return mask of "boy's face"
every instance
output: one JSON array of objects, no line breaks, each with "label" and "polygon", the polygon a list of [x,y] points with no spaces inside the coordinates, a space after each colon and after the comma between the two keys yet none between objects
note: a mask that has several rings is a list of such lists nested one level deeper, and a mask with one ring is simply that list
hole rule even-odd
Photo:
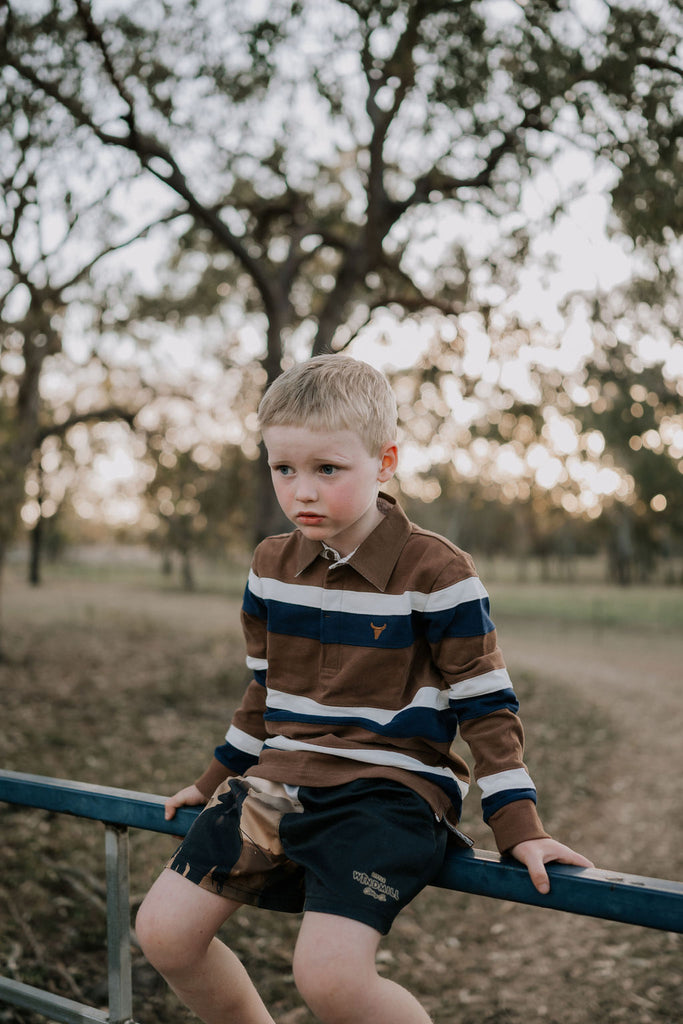
[{"label": "boy's face", "polygon": [[358,435],[350,430],[320,431],[313,428],[294,426],[270,426],[262,430],[276,495],[283,512],[308,538],[326,542],[342,555],[350,554],[381,521],[382,515],[377,508],[376,501],[379,485],[392,477],[396,468],[397,450],[394,444],[387,444],[377,456],[370,455]]}]

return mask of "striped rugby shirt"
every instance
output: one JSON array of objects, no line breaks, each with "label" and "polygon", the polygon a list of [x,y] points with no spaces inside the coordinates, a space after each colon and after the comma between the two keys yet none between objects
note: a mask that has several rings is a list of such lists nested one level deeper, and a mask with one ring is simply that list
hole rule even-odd
[{"label": "striped rugby shirt", "polygon": [[242,623],[247,645],[247,664],[253,675],[215,759],[196,785],[207,795],[229,774],[246,774],[293,785],[334,786],[360,778],[379,777],[395,779],[423,795],[438,815],[456,824],[469,783],[468,765],[452,747],[458,729],[472,752],[475,777],[481,790],[483,813],[502,852],[524,840],[546,836],[535,810],[535,788],[523,763],[523,735],[516,698],[497,642],[487,594],[468,555],[440,536],[413,525],[393,499],[381,493],[378,503],[385,519],[346,561],[335,563],[320,542],[307,539],[298,530],[266,539],[255,551],[242,606]]}]

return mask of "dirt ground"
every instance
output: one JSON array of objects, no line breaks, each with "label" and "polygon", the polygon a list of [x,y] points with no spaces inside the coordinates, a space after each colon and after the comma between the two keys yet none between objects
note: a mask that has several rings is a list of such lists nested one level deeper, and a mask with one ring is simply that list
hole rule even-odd
[{"label": "dirt ground", "polygon": [[[236,624],[237,602],[220,596],[153,592],[119,584],[51,583],[36,592],[14,578],[5,594],[8,660],[0,669],[0,698],[3,711],[0,763],[7,768],[155,792],[169,792],[197,776],[221,735],[244,682],[241,643]],[[508,619],[498,622],[503,649],[523,705],[529,765],[539,787],[541,812],[548,830],[610,870],[683,880],[680,780],[683,776],[681,674],[683,639],[678,634]],[[379,969],[416,993],[438,1024],[679,1024],[683,1019],[682,936],[429,888],[402,914],[379,953]],[[106,1004],[102,836],[100,825],[0,805],[3,863],[0,879],[0,973],[102,1006]],[[279,1024],[313,1024],[294,987],[290,966],[298,918],[247,910],[240,912],[223,935],[244,960]],[[135,1016],[141,1024],[183,1024],[190,1018],[136,951],[134,957]],[[133,910],[173,846],[167,837],[135,832],[131,837]],[[470,800],[464,825],[479,846],[492,848],[488,830],[479,823],[476,796]],[[0,1022],[33,1022],[32,1015],[0,1005]]]}]

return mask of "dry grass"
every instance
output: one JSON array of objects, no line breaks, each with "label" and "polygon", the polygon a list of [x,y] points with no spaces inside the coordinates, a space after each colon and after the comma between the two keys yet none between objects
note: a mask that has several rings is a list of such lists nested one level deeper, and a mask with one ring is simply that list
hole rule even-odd
[{"label": "dry grass", "polygon": [[[1,764],[12,769],[155,792],[169,792],[197,776],[221,736],[244,684],[237,598],[216,593],[189,596],[136,581],[97,582],[53,577],[42,590],[31,591],[15,578],[5,593],[9,662],[0,668],[0,697],[3,709]],[[605,867],[671,878],[683,878],[679,798],[681,709],[679,681],[683,642],[671,631],[633,631],[626,622],[599,627],[575,621],[570,628],[504,614],[500,623],[503,643],[523,704],[531,768],[541,791],[543,818],[552,832]],[[520,1024],[535,1020],[564,1024],[679,1024],[683,1002],[682,937],[430,889],[402,914],[380,952],[380,970],[413,989],[439,1024]],[[103,891],[103,831],[98,824],[0,806],[4,853],[0,889],[0,973],[99,1005],[106,1003]],[[289,967],[298,919],[245,909],[224,934],[246,963],[279,1024],[312,1024],[296,992]],[[134,957],[135,1013],[143,1024],[181,1023],[189,1018],[137,952]],[[132,837],[132,902],[137,904],[173,846],[172,839],[137,831]],[[480,846],[492,845],[477,818],[476,798],[471,800],[466,825]],[[31,1014],[0,1008],[1,1021],[32,1021]]]}]

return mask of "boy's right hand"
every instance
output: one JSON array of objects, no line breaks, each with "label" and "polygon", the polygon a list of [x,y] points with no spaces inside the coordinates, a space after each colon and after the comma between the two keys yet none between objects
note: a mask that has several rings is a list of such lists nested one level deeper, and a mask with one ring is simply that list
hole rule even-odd
[{"label": "boy's right hand", "polygon": [[165,811],[165,820],[171,820],[175,815],[177,809],[182,806],[195,806],[205,804],[207,800],[203,793],[193,784],[182,789],[166,800],[164,805]]}]

